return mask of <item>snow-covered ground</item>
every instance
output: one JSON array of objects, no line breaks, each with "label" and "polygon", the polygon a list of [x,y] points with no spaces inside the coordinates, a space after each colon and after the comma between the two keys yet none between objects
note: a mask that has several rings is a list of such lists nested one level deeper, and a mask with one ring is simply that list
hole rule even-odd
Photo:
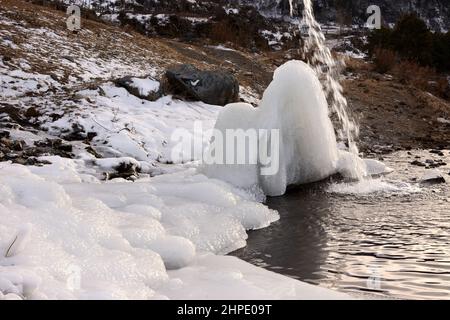
[{"label": "snow-covered ground", "polygon": [[[2,298],[51,299],[135,298],[141,299],[190,298],[238,298],[249,299],[346,298],[345,295],[318,288],[257,268],[232,257],[219,256],[245,246],[248,230],[266,227],[279,218],[278,213],[258,202],[263,198],[258,191],[245,191],[218,180],[210,179],[198,173],[195,164],[162,165],[160,161],[170,150],[170,136],[175,129],[182,127],[191,133],[194,121],[201,121],[206,128],[213,126],[219,107],[196,103],[189,103],[164,97],[155,102],[142,100],[111,84],[107,84],[96,90],[80,91],[78,108],[71,112],[64,112],[56,122],[42,121],[48,132],[35,134],[20,129],[10,130],[11,137],[22,139],[28,144],[68,130],[75,123],[96,133],[92,146],[105,157],[98,159],[86,151],[82,142],[73,142],[76,160],[52,156],[39,158],[52,163],[41,167],[20,165],[7,162],[0,163],[0,290]],[[140,179],[134,182],[118,179],[107,182],[103,181],[102,173],[110,171],[121,163],[130,163],[141,169]],[[167,174],[150,177],[154,171]],[[123,130],[128,125],[134,129]]]},{"label": "snow-covered ground", "polygon": [[118,180],[104,183],[88,173],[83,160],[76,160],[48,157],[52,164],[44,167],[28,167],[6,163],[0,163],[1,212],[0,235],[0,290],[2,298],[51,299],[93,298],[146,299],[189,298],[345,298],[345,295],[318,288],[265,271],[231,257],[219,256],[245,245],[246,229],[255,229],[267,226],[278,218],[278,214],[253,200],[253,196],[220,181],[212,180],[196,173],[194,169],[133,182]]},{"label": "snow-covered ground", "polygon": [[[196,102],[184,102],[166,95],[155,102],[141,99],[114,85],[113,80],[126,75],[134,76],[133,82],[143,94],[157,89],[158,84],[155,79],[164,58],[140,48],[132,36],[124,33],[114,34],[116,55],[91,45],[94,39],[108,39],[107,28],[94,33],[88,28],[81,30],[76,40],[64,30],[53,27],[34,27],[25,21],[16,21],[1,13],[1,52],[13,52],[8,58],[0,53],[0,96],[6,112],[0,114],[1,129],[7,130],[11,140],[22,140],[27,147],[49,139],[61,138],[72,147],[73,159],[49,155],[38,158],[51,164],[40,166],[27,166],[0,161],[0,299],[168,299],[346,299],[347,295],[303,283],[256,267],[225,254],[246,245],[247,231],[266,227],[279,218],[278,214],[261,203],[264,197],[258,188],[244,190],[200,174],[194,161],[197,155],[174,164],[170,155],[174,143],[170,138],[177,128],[194,135],[194,122],[200,122],[205,129],[212,128],[221,108]],[[135,182],[119,178],[105,180],[122,163],[140,172]],[[33,128],[15,122],[13,108],[20,116],[32,107],[38,112],[26,119]],[[77,139],[64,139],[73,132],[81,136]],[[251,94],[243,87],[242,94]],[[209,137],[202,137],[204,145]]]},{"label": "snow-covered ground", "polygon": [[[53,156],[41,158],[53,163],[42,167],[13,164],[5,162],[0,163],[0,249],[0,297],[29,299],[116,298],[122,299],[211,298],[275,299],[282,298],[347,298],[343,295],[318,288],[268,272],[233,258],[218,256],[245,246],[246,230],[262,228],[279,219],[278,214],[257,201],[261,195],[235,188],[228,184],[199,175],[195,168],[186,169],[178,165],[176,172],[151,178],[144,174],[135,183],[118,178],[108,182],[98,180],[101,171],[110,169],[121,162],[152,163],[145,160],[138,162],[132,158],[109,158],[97,159],[87,152],[79,151],[76,159],[65,159]],[[180,107],[210,117],[215,107],[193,108],[178,101]],[[148,112],[156,118],[166,116],[162,107],[159,113]],[[32,140],[40,137],[22,133],[21,137]],[[118,140],[125,146],[130,141],[126,136]],[[90,116],[101,118],[102,108]],[[152,128],[153,122],[148,121],[146,129]],[[137,121],[141,115],[138,111],[134,116]],[[133,117],[131,110],[126,108],[129,117]],[[189,128],[189,120],[184,120]]]}]

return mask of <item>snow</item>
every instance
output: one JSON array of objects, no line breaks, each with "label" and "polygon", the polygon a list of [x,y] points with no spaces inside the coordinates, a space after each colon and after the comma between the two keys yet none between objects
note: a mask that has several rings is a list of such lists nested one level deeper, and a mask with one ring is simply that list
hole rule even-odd
[{"label": "snow", "polygon": [[195,256],[196,250],[194,244],[189,240],[183,237],[173,236],[165,236],[167,237],[156,239],[150,243],[149,248],[159,254],[164,262],[166,269],[170,270],[179,269],[188,266],[193,260]]},{"label": "snow", "polygon": [[[172,140],[171,136],[177,128],[183,128],[189,132],[194,133],[194,121],[200,121],[206,130],[213,127],[216,116],[221,107],[209,105],[199,102],[186,102],[172,99],[169,95],[154,102],[140,99],[130,94],[123,88],[115,87],[112,83],[108,83],[95,90],[87,90],[81,91],[77,94],[82,100],[78,105],[76,110],[71,110],[63,115],[60,119],[53,121],[49,118],[45,122],[44,127],[48,128],[50,134],[59,135],[63,132],[71,130],[73,124],[79,125],[87,132],[96,132],[97,134],[91,144],[94,150],[105,157],[131,157],[139,161],[148,163],[161,162],[185,162],[200,158],[202,154],[187,155],[181,159],[173,159],[172,150],[177,142]],[[202,144],[206,147],[208,142],[206,137]],[[98,107],[93,109],[91,103]]]},{"label": "snow", "polygon": [[158,81],[151,79],[145,78],[147,79],[135,78],[131,78],[132,82],[131,86],[137,88],[142,96],[148,96],[150,93],[158,91],[160,87],[160,83]]},{"label": "snow", "polygon": [[282,46],[286,40],[290,40],[292,39],[292,35],[290,33],[286,32],[276,31],[276,32],[268,30],[260,30],[260,34],[266,39],[269,46],[273,47],[273,49],[277,50],[281,50]]},{"label": "snow", "polygon": [[[284,194],[288,185],[306,183],[321,180],[335,173],[337,168],[338,156],[336,140],[332,124],[328,116],[327,102],[320,83],[311,68],[303,62],[297,61],[290,61],[277,69],[274,74],[274,79],[265,92],[259,108],[254,108],[250,105],[242,103],[228,105],[220,113],[215,128],[226,136],[226,129],[272,129],[279,130],[279,170],[273,175],[262,175],[260,171],[262,167],[261,163],[255,164],[248,163],[241,165],[206,164],[203,169],[208,176],[223,180],[244,188],[249,188],[255,185],[259,185],[266,195],[275,196]],[[251,152],[250,148],[246,151],[250,156],[259,157]],[[225,147],[223,153],[225,159],[227,151]]]},{"label": "snow", "polygon": [[432,170],[427,170],[423,175],[421,179],[422,182],[431,182],[440,181],[444,182],[446,181],[443,174],[440,170],[436,169]]},{"label": "snow", "polygon": [[239,14],[239,9],[237,8],[230,8],[232,7],[226,8],[228,7],[223,7],[223,8],[225,11],[227,15],[233,14],[235,15]]},{"label": "snow", "polygon": [[[247,190],[261,188],[265,195],[274,196],[283,195],[289,185],[304,184],[322,180],[336,173],[340,173],[343,177],[354,180],[361,178],[355,175],[355,168],[360,169],[365,180],[350,184],[331,185],[330,192],[337,193],[370,193],[382,191],[402,191],[410,186],[401,186],[378,180],[371,180],[370,176],[385,176],[393,171],[382,162],[372,159],[363,159],[350,152],[339,149],[331,122],[328,115],[327,103],[320,83],[311,68],[302,62],[290,61],[275,71],[274,79],[267,89],[258,109],[246,103],[237,103],[226,106],[219,114],[215,128],[223,137],[224,145],[222,151],[216,143],[215,133],[207,155],[223,153],[221,161],[206,161],[201,170],[208,176],[225,181]],[[278,147],[279,153],[278,171],[273,174],[262,174],[261,148],[266,142],[259,137],[256,148],[252,148],[252,143],[248,142],[245,146],[245,163],[229,163],[225,161],[231,152],[237,152],[236,148],[228,150],[227,144],[232,145],[235,137],[228,137],[226,132],[231,129],[239,129],[246,134],[252,129],[278,129],[280,138]],[[259,159],[253,162],[248,159]],[[277,162],[276,157],[271,160]]]},{"label": "snow", "polygon": [[439,117],[438,119],[437,117],[437,122],[444,124],[450,124],[450,120],[444,119],[446,118]]},{"label": "snow", "polygon": [[91,170],[84,166],[86,160],[74,160],[55,157],[45,157],[54,163],[48,167],[27,167],[4,162],[0,164],[0,246],[2,254],[0,258],[0,290],[2,298],[49,299],[116,299],[237,298],[241,299],[258,298],[276,299],[281,298],[347,298],[345,295],[312,286],[265,271],[234,258],[217,256],[244,246],[247,235],[245,230],[263,227],[278,219],[278,214],[253,200],[254,196],[220,181],[209,179],[192,169],[151,179],[141,179],[134,183],[123,181],[101,182],[93,176],[82,172]]},{"label": "snow", "polygon": [[366,170],[367,175],[373,176],[378,175],[385,175],[390,173],[393,172],[393,169],[388,167],[383,163],[377,160],[371,159],[364,159],[364,162]]},{"label": "snow", "polygon": [[209,46],[207,46],[207,47],[218,50],[225,51],[236,52],[236,50],[226,47],[222,45],[213,46],[211,45]]},{"label": "snow", "polygon": [[[260,203],[266,198],[258,186],[243,188],[203,175],[192,161],[202,158],[198,152],[172,164],[171,151],[175,143],[170,139],[176,129],[182,129],[195,136],[194,123],[199,121],[206,130],[212,128],[222,108],[197,102],[184,102],[167,95],[154,102],[140,99],[113,84],[114,79],[132,75],[134,84],[144,93],[158,90],[159,84],[153,78],[161,71],[160,62],[168,60],[128,40],[134,36],[123,32],[114,33],[116,51],[112,58],[91,44],[100,36],[85,27],[80,31],[78,41],[71,41],[65,30],[26,26],[0,13],[1,24],[10,26],[0,30],[0,36],[6,36],[13,31],[18,38],[26,38],[26,42],[16,44],[21,54],[21,59],[0,60],[0,96],[4,102],[18,108],[39,107],[38,131],[29,132],[24,128],[10,129],[11,138],[24,140],[29,145],[47,138],[63,137],[77,127],[83,128],[82,134],[96,133],[89,145],[104,158],[98,159],[84,150],[88,145],[81,141],[71,142],[76,159],[67,159],[56,156],[39,157],[52,163],[44,166],[24,166],[7,162],[0,162],[0,299],[171,299],[192,297],[203,298],[275,299],[286,298],[348,298],[342,294],[309,285],[256,267],[232,257],[221,256],[246,245],[247,231],[266,227],[280,218],[277,212]],[[142,171],[135,183],[119,178],[104,182],[104,172],[114,171],[122,163]],[[53,64],[52,75],[39,73],[35,61],[47,63]],[[257,104],[259,97],[248,88],[242,88],[243,98]],[[267,119],[273,116],[267,107],[263,114]],[[160,22],[165,23],[169,16],[159,15]],[[202,137],[202,145],[207,146],[209,137]],[[11,43],[0,43],[4,47]]]},{"label": "snow", "polygon": [[0,98],[6,98],[15,97],[24,95],[28,93],[39,93],[47,91],[51,88],[59,86],[59,84],[53,80],[50,76],[25,72],[21,70],[9,70],[4,67],[0,65]]},{"label": "snow", "polygon": [[[274,299],[273,297],[286,300],[299,299],[303,300],[320,299],[349,299],[348,295],[337,293],[332,294],[329,290],[315,286],[298,282],[275,273],[270,272],[253,266],[234,257],[224,256],[219,257],[207,254],[198,256],[194,262],[189,267],[174,271],[169,272],[170,276],[179,280],[173,282],[163,290],[164,293],[177,299],[210,300],[218,300],[222,299],[231,300],[238,300],[247,299],[250,295],[253,299],[260,300]],[[222,285],[227,282],[227,286]]]}]

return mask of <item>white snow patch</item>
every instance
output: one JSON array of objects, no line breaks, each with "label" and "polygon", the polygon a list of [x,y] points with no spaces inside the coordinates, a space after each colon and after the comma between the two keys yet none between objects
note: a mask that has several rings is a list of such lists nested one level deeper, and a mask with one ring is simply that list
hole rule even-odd
[{"label": "white snow patch", "polygon": [[132,86],[138,89],[141,95],[144,96],[148,96],[150,93],[158,91],[160,87],[160,83],[157,81],[152,79],[146,78],[147,79],[136,78],[132,78]]},{"label": "white snow patch", "polygon": [[438,119],[437,117],[437,121],[440,123],[445,124],[450,124],[450,120],[445,119],[445,118],[440,117]]}]

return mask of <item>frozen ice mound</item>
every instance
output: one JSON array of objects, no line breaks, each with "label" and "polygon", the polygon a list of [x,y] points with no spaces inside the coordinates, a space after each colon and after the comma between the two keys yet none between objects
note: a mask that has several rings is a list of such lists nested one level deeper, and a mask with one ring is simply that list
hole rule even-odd
[{"label": "frozen ice mound", "polygon": [[133,183],[124,180],[102,183],[92,176],[88,179],[79,173],[82,161],[52,157],[52,165],[41,167],[29,167],[2,162],[0,168],[0,298],[5,299],[71,299],[75,298],[92,299],[148,299],[165,298],[160,293],[161,288],[169,284],[170,277],[167,270],[174,270],[191,265],[199,253],[224,254],[245,246],[247,237],[246,230],[262,228],[279,218],[278,213],[253,200],[254,196],[221,181],[209,179],[192,169],[173,174],[139,180]]},{"label": "frozen ice mound", "polygon": [[194,262],[188,267],[170,272],[171,276],[178,280],[171,280],[169,285],[163,289],[163,293],[176,299],[244,300],[250,297],[256,300],[278,299],[289,300],[299,300],[322,299],[332,300],[337,299],[351,299],[347,294],[337,292],[333,292],[327,289],[293,280],[279,274],[260,268],[256,268],[252,265],[235,257],[227,256],[214,256],[210,254],[198,255]]},{"label": "frozen ice mound", "polygon": [[[226,181],[243,188],[250,188],[255,185],[259,185],[266,195],[273,196],[283,195],[289,185],[310,183],[321,180],[335,173],[337,168],[338,154],[335,134],[328,112],[327,101],[320,82],[312,69],[306,64],[300,61],[290,61],[275,70],[273,81],[265,91],[260,106],[255,109],[250,105],[242,103],[228,105],[220,112],[215,128],[223,134],[226,147],[226,129],[240,129],[244,130],[253,129],[279,130],[279,166],[274,174],[266,175],[261,174],[261,170],[264,166],[251,148],[246,149],[246,155],[258,158],[258,162],[254,165],[247,161],[247,164],[206,164],[202,169],[208,176]],[[227,150],[224,146],[223,154],[226,159]],[[267,141],[272,141],[271,130]]]}]

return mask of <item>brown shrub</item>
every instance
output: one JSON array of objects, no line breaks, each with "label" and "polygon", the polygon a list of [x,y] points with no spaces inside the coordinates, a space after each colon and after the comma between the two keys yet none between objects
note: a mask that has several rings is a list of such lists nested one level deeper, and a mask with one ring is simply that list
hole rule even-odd
[{"label": "brown shrub", "polygon": [[371,71],[371,65],[365,61],[361,59],[357,59],[350,57],[346,56],[345,59],[346,71],[349,72],[366,72]]},{"label": "brown shrub", "polygon": [[394,75],[398,78],[400,82],[405,83],[412,85],[417,88],[424,90],[431,90],[431,82],[437,80],[438,76],[435,70],[429,67],[421,66],[415,62],[409,61],[402,61],[397,64],[393,70]]},{"label": "brown shrub", "polygon": [[374,59],[375,71],[376,71],[380,73],[385,73],[391,71],[395,65],[397,61],[397,56],[395,52],[391,50],[387,49],[377,48],[374,53]]},{"label": "brown shrub", "polygon": [[231,42],[235,43],[238,42],[238,38],[236,32],[232,27],[227,21],[223,20],[212,25],[210,33],[210,38],[215,41],[226,43],[227,42]]},{"label": "brown shrub", "polygon": [[445,76],[441,76],[438,80],[437,83],[436,88],[438,95],[448,100],[449,98],[450,100],[450,85],[449,81]]},{"label": "brown shrub", "polygon": [[231,19],[225,19],[220,21],[213,23],[210,29],[208,36],[213,42],[221,43],[225,43],[229,42],[245,48],[250,48],[255,47],[262,50],[268,50],[269,48],[266,39],[262,37],[259,33],[259,29],[252,26],[247,23]]}]

